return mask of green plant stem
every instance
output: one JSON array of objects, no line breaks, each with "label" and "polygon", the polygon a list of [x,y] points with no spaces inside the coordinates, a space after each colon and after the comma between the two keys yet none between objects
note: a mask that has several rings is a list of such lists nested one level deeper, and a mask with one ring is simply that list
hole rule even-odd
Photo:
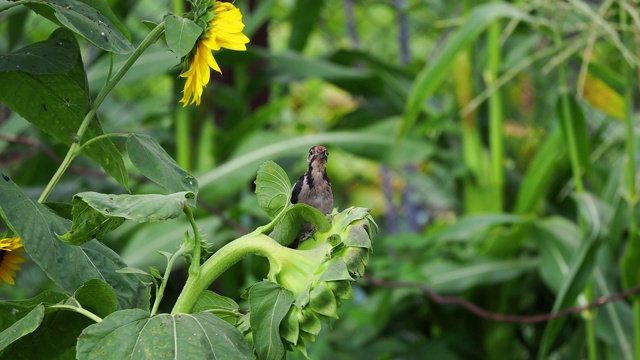
[{"label": "green plant stem", "polygon": [[[581,194],[585,191],[582,179],[582,167],[580,163],[579,152],[572,119],[567,86],[566,64],[558,65],[558,71],[559,91],[561,111],[562,115],[560,119],[564,124],[565,133],[572,171],[572,176],[574,181],[577,194]],[[590,317],[585,319],[586,335],[588,354],[590,360],[596,360],[597,352],[594,317],[592,313]],[[562,46],[563,40],[557,25],[561,20],[557,18],[556,26],[553,30],[554,43],[558,46]],[[585,287],[582,293],[586,296],[588,302],[593,299],[593,286],[590,281]],[[584,221],[580,220],[580,227],[583,235],[585,232]]]},{"label": "green plant stem", "polygon": [[201,238],[199,234],[198,228],[194,218],[191,208],[187,205],[184,206],[184,211],[191,225],[194,232],[194,249],[191,264],[189,268],[189,277],[197,277],[200,272],[201,243]]},{"label": "green plant stem", "polygon": [[[491,152],[491,172],[492,186],[495,198],[495,210],[502,212],[504,205],[504,147],[503,124],[503,104],[501,91],[497,88],[489,98],[489,144]],[[485,78],[488,87],[493,86],[496,81],[501,64],[501,53],[500,36],[501,28],[499,22],[495,22],[489,27],[488,34],[488,66]]]},{"label": "green plant stem", "polygon": [[164,31],[164,23],[160,23],[149,33],[114,76],[107,82],[95,99],[90,109],[85,116],[76,134],[76,138],[70,147],[65,157],[55,173],[49,182],[46,186],[38,200],[41,203],[45,201],[75,157],[79,154],[80,143],[99,107],[110,92],[128,71],[147,48],[158,40]]},{"label": "green plant stem", "polygon": [[151,311],[150,316],[154,316],[157,312],[162,299],[164,294],[165,288],[169,278],[172,269],[175,262],[185,251],[189,246],[189,244],[183,244],[176,253],[173,254],[168,260],[166,269],[164,274],[159,288],[156,293],[156,295],[153,306]]},{"label": "green plant stem", "polygon": [[201,293],[223,273],[230,267],[239,261],[247,255],[254,254],[267,257],[270,263],[278,262],[278,254],[287,249],[268,236],[254,232],[239,238],[225,245],[209,258],[200,268],[200,273],[196,276],[190,275],[172,310],[171,314],[184,313],[189,313],[195,304]]},{"label": "green plant stem", "polygon": [[[623,66],[622,71],[622,78],[625,79],[624,100],[625,143],[626,153],[626,170],[627,194],[626,198],[628,206],[628,217],[629,221],[628,238],[629,245],[626,251],[628,252],[637,251],[638,233],[636,214],[636,208],[638,201],[638,191],[636,186],[635,147],[635,142],[633,120],[632,116],[633,102],[633,90],[631,82],[631,70],[630,66]],[[640,359],[640,298],[634,297],[632,301],[633,305],[633,320],[634,330],[633,339],[635,359]],[[624,8],[624,3],[620,1],[620,11],[619,20],[621,26],[627,24],[627,14]],[[623,33],[622,36],[623,43],[628,45],[632,43],[628,33]],[[623,261],[622,271],[625,272],[627,262]],[[625,257],[629,256],[629,259],[633,259],[633,253],[627,253]],[[633,283],[626,286],[633,286],[635,281],[631,281]],[[623,280],[623,284],[628,281]]]},{"label": "green plant stem", "polygon": [[176,108],[175,120],[176,152],[176,160],[179,165],[187,171],[191,171],[191,162],[192,154],[191,150],[190,127],[189,111],[180,106]]},{"label": "green plant stem", "polygon": [[52,305],[47,308],[52,309],[62,309],[71,311],[82,314],[91,319],[97,323],[100,323],[103,319],[89,311],[81,307],[79,307],[68,305],[59,304],[57,305]]},{"label": "green plant stem", "polygon": [[81,153],[84,148],[97,141],[108,138],[119,137],[127,138],[132,135],[129,133],[109,133],[105,134],[102,134],[92,138],[88,140],[84,143],[78,147],[77,152],[78,154]]}]

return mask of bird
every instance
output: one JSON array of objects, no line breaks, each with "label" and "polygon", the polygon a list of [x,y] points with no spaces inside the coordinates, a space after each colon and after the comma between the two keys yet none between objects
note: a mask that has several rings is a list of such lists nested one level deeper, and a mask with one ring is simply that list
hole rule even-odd
[{"label": "bird", "polygon": [[[307,159],[308,165],[307,171],[299,178],[293,187],[291,199],[291,204],[302,203],[312,206],[324,214],[327,215],[331,213],[333,209],[333,196],[331,182],[327,173],[326,169],[329,153],[325,146],[317,145],[310,148]],[[303,226],[302,237],[297,240],[301,241],[310,236],[313,231],[313,227],[310,223]]]}]

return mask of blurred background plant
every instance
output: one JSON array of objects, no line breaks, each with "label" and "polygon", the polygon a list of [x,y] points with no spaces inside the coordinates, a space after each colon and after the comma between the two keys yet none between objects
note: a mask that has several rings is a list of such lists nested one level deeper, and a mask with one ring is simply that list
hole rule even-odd
[{"label": "blurred background plant", "polygon": [[[329,171],[339,209],[354,205],[369,207],[380,227],[366,278],[354,286],[354,301],[343,305],[331,331],[324,331],[308,349],[312,359],[432,358],[437,359],[640,358],[640,299],[631,298],[545,323],[509,323],[476,316],[461,306],[436,304],[418,288],[388,288],[372,280],[420,282],[443,295],[460,296],[491,312],[526,315],[549,313],[623,291],[640,283],[640,243],[637,226],[637,113],[640,18],[637,1],[558,1],[330,0],[237,0],[251,41],[247,53],[223,52],[215,54],[224,75],[213,74],[199,107],[181,107],[180,61],[161,40],[145,53],[105,101],[99,112],[105,132],[149,133],[200,181],[196,218],[202,233],[217,247],[268,220],[259,211],[251,184],[259,164],[266,160],[278,161],[294,180],[305,171],[305,153],[311,145],[322,144],[330,149]],[[67,148],[0,105],[0,167],[33,198],[39,196]],[[133,267],[162,266],[163,259],[154,250],[175,251],[188,224],[186,219],[150,224],[126,223],[103,239]],[[57,26],[20,7],[0,13],[0,53],[6,53],[48,37]],[[80,189],[117,194],[126,191],[88,159],[78,158],[48,199],[67,202]],[[160,21],[169,7],[177,14],[186,10],[183,2],[109,0],[109,4],[130,31],[135,44],[149,32],[142,20]],[[239,301],[244,288],[267,275],[264,259],[246,259],[213,284],[216,291]],[[39,268],[26,262],[16,277],[16,286],[1,286],[2,299],[25,299],[53,286]],[[80,39],[90,89],[97,91],[105,82],[110,56]],[[130,187],[140,193],[157,191],[155,185],[132,176]],[[165,298],[174,300],[182,286],[178,273],[166,290]],[[115,67],[125,59],[115,54]]]}]

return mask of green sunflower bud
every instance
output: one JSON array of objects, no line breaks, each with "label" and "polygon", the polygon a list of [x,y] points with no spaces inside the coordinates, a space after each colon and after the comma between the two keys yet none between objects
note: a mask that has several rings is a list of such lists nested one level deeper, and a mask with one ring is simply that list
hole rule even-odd
[{"label": "green sunflower bud", "polygon": [[[373,229],[377,230],[377,226],[370,215],[367,209],[353,207],[333,215],[331,226],[326,232],[316,231],[313,237],[300,244],[299,250],[292,250],[286,265],[271,269],[269,279],[282,285],[293,292],[296,298],[280,326],[280,335],[288,348],[296,347],[304,353],[304,340],[314,341],[321,328],[321,321],[338,318],[338,310],[343,300],[352,299],[351,282],[363,276],[372,248]],[[306,277],[307,283],[301,283]],[[314,263],[315,269],[309,268]],[[305,268],[310,271],[305,273]]]}]

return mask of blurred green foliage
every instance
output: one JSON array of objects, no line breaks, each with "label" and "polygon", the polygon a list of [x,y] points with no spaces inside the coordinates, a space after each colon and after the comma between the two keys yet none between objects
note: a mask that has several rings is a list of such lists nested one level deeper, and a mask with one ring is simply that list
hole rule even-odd
[{"label": "blurred green foliage", "polygon": [[[426,0],[317,0],[312,3],[287,0],[236,0],[235,5],[242,9],[251,43],[247,52],[216,52],[224,75],[213,75],[200,107],[180,107],[180,61],[161,40],[144,53],[101,106],[99,113],[105,132],[134,132],[149,134],[201,183],[196,216],[201,231],[216,249],[244,232],[268,221],[253,195],[252,182],[259,165],[267,159],[279,162],[293,181],[306,170],[305,155],[310,145],[323,144],[331,150],[328,168],[338,209],[359,206],[369,207],[381,228],[366,272],[375,279],[421,282],[443,295],[462,297],[489,311],[515,315],[543,314],[584,304],[638,285],[637,178],[637,121],[638,49],[632,40],[640,34],[637,3],[626,0],[606,2],[567,1],[502,2]],[[344,303],[331,327],[306,346],[312,359],[479,359],[586,358],[633,359],[640,351],[640,305],[626,299],[546,323],[509,323],[476,316],[461,306],[437,304],[417,288],[385,288],[363,280],[354,287],[354,301]],[[68,140],[51,138],[0,104],[0,166],[32,199],[39,195],[66,152]],[[187,221],[179,220],[146,224],[127,222],[102,239],[133,267],[162,266],[165,260],[153,250],[174,251],[179,244]],[[49,38],[58,26],[18,6],[0,13],[0,54]],[[89,159],[78,157],[50,197],[50,201],[67,202],[80,190],[123,194],[126,190]],[[138,44],[149,31],[140,20],[159,22],[171,6],[167,1],[106,1],[131,33],[131,43]],[[214,283],[214,290],[239,302],[246,287],[264,278],[267,270],[263,259],[246,259]],[[15,287],[0,287],[0,297],[13,300],[31,297],[53,286],[35,264],[27,262],[17,276]],[[106,80],[111,56],[80,38],[80,46],[90,92],[95,96]],[[132,174],[128,187],[137,194],[160,192],[158,186]],[[187,271],[173,277],[164,298],[175,300]],[[114,54],[113,67],[118,69],[127,57]],[[122,153],[127,149],[124,140],[112,139]],[[134,165],[125,157],[127,172],[134,173]],[[15,84],[1,83],[5,91]]]}]

